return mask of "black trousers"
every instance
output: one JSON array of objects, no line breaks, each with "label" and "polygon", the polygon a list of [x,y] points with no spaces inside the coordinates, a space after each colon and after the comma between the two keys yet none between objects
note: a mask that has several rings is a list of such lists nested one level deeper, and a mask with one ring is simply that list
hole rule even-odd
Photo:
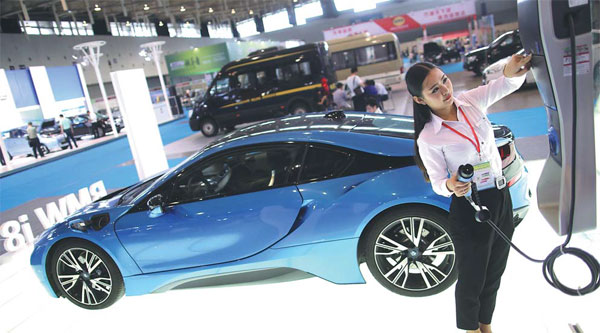
[{"label": "black trousers", "polygon": [[40,157],[44,157],[44,154],[41,148],[41,144],[39,138],[34,138],[36,139],[31,139],[30,138],[29,143],[33,151],[34,156],[37,160],[38,152],[40,156]]},{"label": "black trousers", "polygon": [[70,149],[74,148],[73,147],[71,144],[71,140],[77,149],[78,146],[76,140],[73,135],[72,129],[67,129],[69,130],[65,130],[64,132],[66,136],[66,140],[68,144]]},{"label": "black trousers", "polygon": [[354,109],[356,111],[366,111],[366,102],[364,97],[364,93],[363,95],[357,96],[352,97]]},{"label": "black trousers", "polygon": [[[479,323],[490,324],[496,303],[496,298],[501,278],[506,266],[510,247],[487,223],[479,223],[475,221],[473,208],[464,197],[452,196],[449,218],[454,239],[458,276],[455,292],[457,328],[468,330],[475,330],[479,328]],[[512,204],[508,187],[501,190],[489,189],[479,193],[481,203],[491,211],[492,221],[511,239],[514,231]]]}]

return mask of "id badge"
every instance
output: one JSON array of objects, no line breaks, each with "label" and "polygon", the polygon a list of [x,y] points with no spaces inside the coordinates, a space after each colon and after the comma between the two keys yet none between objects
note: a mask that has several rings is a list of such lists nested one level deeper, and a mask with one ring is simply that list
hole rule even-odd
[{"label": "id badge", "polygon": [[496,187],[495,181],[492,173],[491,168],[490,162],[483,162],[474,166],[474,172],[472,181],[476,183],[478,190],[483,190],[491,188]]}]

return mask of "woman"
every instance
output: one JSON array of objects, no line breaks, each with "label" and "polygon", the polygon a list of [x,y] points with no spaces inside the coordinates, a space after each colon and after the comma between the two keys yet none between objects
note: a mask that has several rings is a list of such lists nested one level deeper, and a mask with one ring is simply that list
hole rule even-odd
[{"label": "woman", "polygon": [[509,238],[513,232],[512,209],[510,194],[502,173],[502,163],[496,146],[492,127],[486,116],[487,107],[519,88],[524,81],[531,56],[514,55],[505,67],[503,76],[487,85],[463,93],[455,98],[451,80],[437,67],[429,63],[417,63],[410,68],[406,75],[407,88],[413,98],[416,162],[437,194],[452,198],[449,217],[455,248],[458,276],[455,292],[457,327],[472,332],[491,333],[491,321],[501,277],[505,268],[510,246],[496,235],[489,225],[475,222],[473,208],[464,197],[470,189],[472,184],[457,181],[458,166],[469,163],[477,167],[477,187],[480,191],[480,204],[486,206],[492,214],[492,219]]}]

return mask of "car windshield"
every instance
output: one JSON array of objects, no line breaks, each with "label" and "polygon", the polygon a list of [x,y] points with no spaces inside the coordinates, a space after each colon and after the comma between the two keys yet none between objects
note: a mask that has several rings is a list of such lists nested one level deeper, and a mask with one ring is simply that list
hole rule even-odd
[{"label": "car windshield", "polygon": [[162,174],[151,178],[145,181],[132,186],[124,192],[119,200],[118,205],[127,205],[131,203],[136,197],[151,185],[153,184],[155,180],[159,178]]}]

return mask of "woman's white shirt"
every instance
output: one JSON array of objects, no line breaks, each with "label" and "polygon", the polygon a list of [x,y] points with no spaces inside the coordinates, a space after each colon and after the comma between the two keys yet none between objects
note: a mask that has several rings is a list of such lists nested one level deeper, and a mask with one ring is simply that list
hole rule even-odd
[{"label": "woman's white shirt", "polygon": [[471,128],[461,112],[457,110],[458,121],[446,121],[432,113],[432,120],[425,125],[417,140],[420,156],[427,171],[434,191],[440,195],[449,197],[453,194],[446,186],[446,181],[450,175],[456,173],[460,165],[468,163],[474,165],[484,162],[490,162],[492,173],[495,177],[502,176],[502,162],[496,145],[492,127],[487,115],[487,108],[500,99],[518,89],[524,83],[525,75],[519,77],[509,78],[502,76],[486,85],[467,91],[454,98],[455,105],[463,111],[473,127],[480,143],[480,154],[471,142],[442,125],[444,123],[471,139],[475,140]]}]

